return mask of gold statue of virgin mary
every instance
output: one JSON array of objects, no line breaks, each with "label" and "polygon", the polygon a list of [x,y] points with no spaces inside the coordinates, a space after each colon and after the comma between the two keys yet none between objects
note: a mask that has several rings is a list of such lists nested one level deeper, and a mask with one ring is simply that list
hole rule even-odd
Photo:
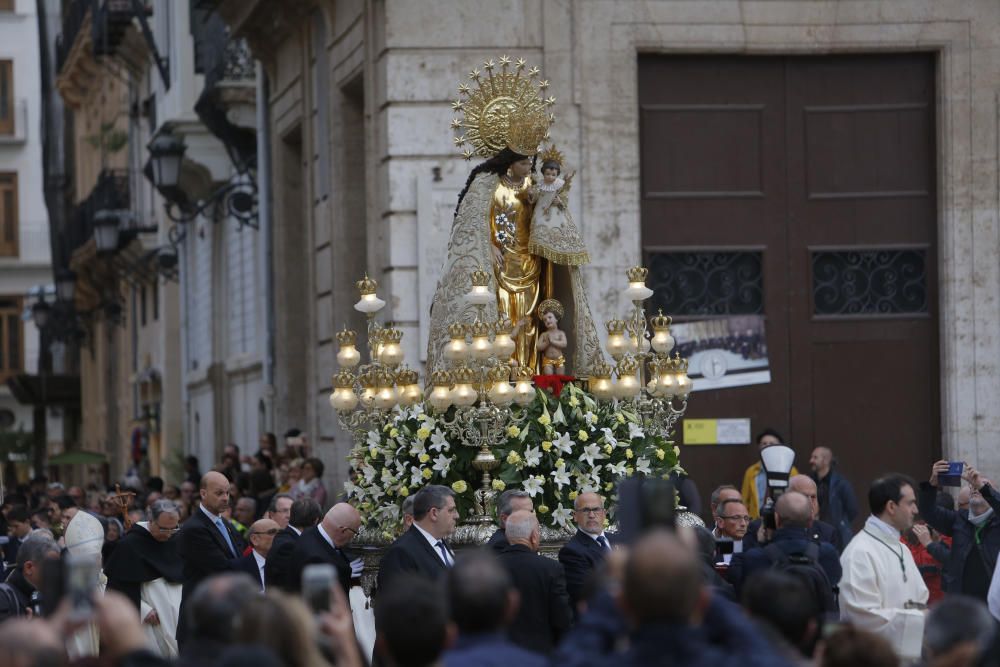
[{"label": "gold statue of virgin mary", "polygon": [[466,301],[472,271],[492,267],[491,280],[497,300],[486,307],[486,317],[499,321],[507,319],[515,325],[513,365],[538,372],[536,308],[542,300],[555,297],[562,287],[561,300],[573,307],[573,373],[588,376],[591,363],[600,357],[600,346],[587,302],[578,266],[567,267],[567,280],[558,280],[556,264],[530,250],[533,209],[533,168],[539,149],[555,117],[549,112],[555,98],[540,98],[549,82],[539,80],[538,68],[527,69],[523,58],[513,63],[504,55],[498,64],[491,60],[483,64],[485,75],[476,69],[469,76],[476,86],[460,85],[460,99],[452,104],[465,118],[452,121],[452,128],[465,133],[455,138],[456,145],[471,144],[463,155],[470,160],[474,154],[487,159],[473,169],[460,196],[452,227],[446,263],[432,303],[430,334],[428,345],[428,372],[435,370],[449,336],[447,326],[455,321],[472,323],[477,310]]}]

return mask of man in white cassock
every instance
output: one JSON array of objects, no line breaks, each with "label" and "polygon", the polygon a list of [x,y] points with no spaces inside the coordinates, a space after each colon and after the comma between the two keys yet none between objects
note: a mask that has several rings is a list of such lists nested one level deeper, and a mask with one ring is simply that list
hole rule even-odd
[{"label": "man in white cassock", "polygon": [[901,533],[911,528],[918,512],[913,482],[904,476],[892,473],[873,482],[869,495],[871,513],[862,530],[851,541],[841,556],[843,575],[840,584],[840,603],[842,619],[860,628],[880,635],[889,642],[904,660],[917,660],[921,654],[928,590],[908,548],[900,540]]}]

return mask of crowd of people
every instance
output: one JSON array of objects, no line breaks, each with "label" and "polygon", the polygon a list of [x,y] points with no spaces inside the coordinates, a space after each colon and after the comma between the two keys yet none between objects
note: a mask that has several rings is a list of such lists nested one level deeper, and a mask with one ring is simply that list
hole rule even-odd
[{"label": "crowd of people", "polygon": [[[1000,576],[995,574],[1000,546],[1000,494],[973,466],[965,465],[956,498],[941,487],[949,463],[937,461],[922,484],[893,473],[873,481],[868,491],[868,516],[857,531],[861,511],[855,495],[826,447],[813,451],[808,476],[793,469],[780,489],[772,485],[760,463],[748,468],[741,489],[725,484],[711,492],[708,527],[652,523],[634,535],[615,533],[609,522],[609,499],[595,492],[580,492],[573,501],[575,532],[552,557],[542,554],[542,529],[527,491],[509,488],[497,499],[498,528],[483,547],[455,548],[450,541],[460,518],[451,488],[429,484],[404,499],[399,537],[379,551],[355,543],[364,519],[352,505],[327,497],[321,461],[310,457],[304,435],[290,431],[281,449],[269,433],[250,457],[229,444],[218,464],[204,474],[190,458],[183,483],[174,487],[154,478],[119,491],[63,486],[38,478],[3,501],[5,580],[0,585],[0,667],[81,664],[132,665],[419,666],[778,665],[987,667],[1000,664]],[[783,443],[780,434],[770,429],[757,438],[760,451]],[[92,585],[80,591],[81,562],[96,565]]]}]

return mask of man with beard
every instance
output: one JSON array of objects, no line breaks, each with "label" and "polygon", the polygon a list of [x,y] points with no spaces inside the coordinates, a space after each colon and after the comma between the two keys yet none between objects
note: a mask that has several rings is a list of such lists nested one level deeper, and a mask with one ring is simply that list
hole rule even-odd
[{"label": "man with beard", "polygon": [[150,506],[150,521],[138,523],[121,539],[104,568],[109,588],[123,593],[136,607],[149,644],[162,657],[172,657],[177,655],[176,631],[181,597],[181,584],[183,580],[182,564],[177,551],[177,540],[172,539],[179,529],[179,508],[170,500],[158,500]]}]

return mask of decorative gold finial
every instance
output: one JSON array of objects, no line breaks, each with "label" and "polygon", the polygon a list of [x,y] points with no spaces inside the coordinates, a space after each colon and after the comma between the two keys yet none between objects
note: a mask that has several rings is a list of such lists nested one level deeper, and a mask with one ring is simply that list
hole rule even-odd
[{"label": "decorative gold finial", "polygon": [[658,315],[651,318],[650,321],[651,327],[655,330],[660,330],[667,329],[672,323],[672,318],[668,316],[663,315],[662,310],[660,308]]},{"label": "decorative gold finial", "polygon": [[490,326],[484,322],[478,320],[472,324],[470,328],[472,336],[477,337],[489,336],[491,330]]},{"label": "decorative gold finial", "polygon": [[606,322],[605,326],[609,335],[619,334],[618,335],[623,334],[626,328],[626,321],[619,319],[613,319]]},{"label": "decorative gold finial", "polygon": [[561,167],[564,165],[565,157],[563,153],[557,150],[555,145],[553,144],[543,151],[539,156],[540,161],[543,165],[547,162],[555,162]]},{"label": "decorative gold finial", "polygon": [[335,338],[340,346],[349,345],[354,345],[356,341],[356,333],[352,330],[350,330],[345,327],[343,330],[336,333]]},{"label": "decorative gold finial", "polygon": [[640,282],[644,283],[648,275],[648,269],[640,266],[636,266],[627,270],[626,274],[629,282]]},{"label": "decorative gold finial", "polygon": [[403,332],[395,328],[386,328],[382,330],[380,342],[384,344],[394,343],[399,344],[403,336]]},{"label": "decorative gold finial", "polygon": [[451,323],[447,328],[449,335],[452,340],[460,339],[464,339],[466,335],[466,327],[463,323]]},{"label": "decorative gold finial", "polygon": [[477,269],[471,273],[471,282],[473,287],[485,287],[489,285],[490,275],[481,269]]},{"label": "decorative gold finial", "polygon": [[476,379],[476,374],[474,370],[466,366],[462,366],[452,371],[452,379],[457,384],[472,384]]},{"label": "decorative gold finial", "polygon": [[451,371],[439,370],[431,373],[431,384],[434,386],[445,387],[449,387],[453,384]]},{"label": "decorative gold finial", "polygon": [[378,283],[374,280],[368,277],[367,272],[362,280],[357,281],[356,286],[362,296],[373,294],[377,292]]},{"label": "decorative gold finial", "polygon": [[348,388],[353,388],[355,383],[356,377],[351,371],[344,369],[333,376],[333,383],[334,387],[347,389]]}]

